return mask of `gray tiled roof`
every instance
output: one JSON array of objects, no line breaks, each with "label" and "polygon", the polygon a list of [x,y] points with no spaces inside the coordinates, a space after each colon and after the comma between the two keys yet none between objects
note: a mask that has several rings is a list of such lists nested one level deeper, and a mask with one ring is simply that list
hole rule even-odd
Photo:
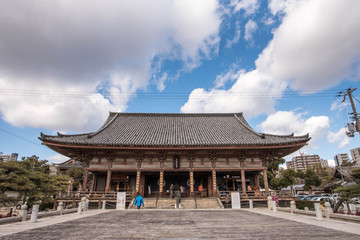
[{"label": "gray tiled roof", "polygon": [[76,145],[117,146],[220,146],[250,146],[273,145],[285,145],[295,143],[305,143],[310,139],[308,135],[295,137],[292,135],[282,136],[258,133],[251,129],[241,113],[231,114],[167,114],[145,113],[110,113],[109,117],[101,128],[95,132],[91,133],[71,135],[58,134],[58,136],[53,136],[41,134],[40,141]]}]

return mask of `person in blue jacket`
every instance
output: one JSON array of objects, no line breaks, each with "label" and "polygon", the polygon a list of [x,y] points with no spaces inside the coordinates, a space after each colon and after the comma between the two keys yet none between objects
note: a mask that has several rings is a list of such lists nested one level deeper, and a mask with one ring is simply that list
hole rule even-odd
[{"label": "person in blue jacket", "polygon": [[144,207],[144,202],[142,197],[139,193],[135,200],[134,205],[136,205],[138,210],[139,209],[141,208],[141,203]]}]

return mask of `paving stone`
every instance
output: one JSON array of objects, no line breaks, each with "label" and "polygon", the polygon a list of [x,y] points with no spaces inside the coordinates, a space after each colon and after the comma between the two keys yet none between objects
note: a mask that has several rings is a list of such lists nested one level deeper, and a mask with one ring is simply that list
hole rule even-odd
[{"label": "paving stone", "polygon": [[321,227],[246,211],[238,210],[167,210],[128,210],[124,211],[111,211],[97,215],[30,230],[6,236],[0,237],[1,240],[10,239],[274,239],[278,240],[285,239],[339,239],[356,240],[360,239],[359,235],[334,230]]}]

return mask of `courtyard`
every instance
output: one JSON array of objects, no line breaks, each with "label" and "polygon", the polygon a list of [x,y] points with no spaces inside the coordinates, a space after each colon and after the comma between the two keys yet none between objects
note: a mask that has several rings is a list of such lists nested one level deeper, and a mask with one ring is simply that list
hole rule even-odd
[{"label": "courtyard", "polygon": [[[0,237],[1,240],[10,239],[359,239],[359,235],[290,220],[282,218],[265,215],[254,212],[243,210],[127,210],[123,211],[107,210],[96,215],[86,216],[73,220],[69,220],[50,225],[32,229]],[[38,221],[52,221],[45,218]],[[348,226],[354,223],[346,223]],[[353,226],[357,229],[357,224]]]}]

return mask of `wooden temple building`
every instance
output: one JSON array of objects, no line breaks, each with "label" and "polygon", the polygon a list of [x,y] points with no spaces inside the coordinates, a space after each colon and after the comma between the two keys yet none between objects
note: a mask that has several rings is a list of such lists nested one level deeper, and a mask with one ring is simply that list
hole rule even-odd
[{"label": "wooden temple building", "polygon": [[61,154],[81,162],[84,166],[84,189],[88,180],[88,173],[93,172],[93,181],[88,191],[113,192],[122,191],[139,193],[146,197],[151,196],[164,197],[168,196],[171,183],[185,187],[184,196],[194,196],[197,192],[198,186],[203,185],[205,196],[215,196],[219,190],[238,191],[245,196],[247,189],[260,189],[259,174],[263,175],[265,193],[269,192],[267,176],[267,164],[275,159],[283,157],[303,147],[310,139],[308,135],[302,136],[287,135],[283,136],[259,133],[251,128],[241,113],[229,114],[167,114],[145,113],[121,113],[111,112],[102,127],[95,132],[79,134],[59,134],[55,136],[41,134],[40,140],[48,147]]}]

